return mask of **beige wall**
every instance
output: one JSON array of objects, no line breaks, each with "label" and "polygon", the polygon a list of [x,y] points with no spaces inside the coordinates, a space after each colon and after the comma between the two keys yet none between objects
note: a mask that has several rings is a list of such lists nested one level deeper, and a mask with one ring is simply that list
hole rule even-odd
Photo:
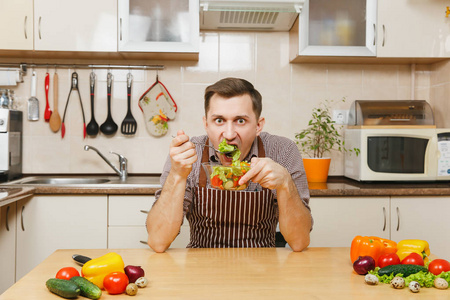
[{"label": "beige wall", "polygon": [[[134,81],[132,96],[132,111],[138,122],[138,131],[135,137],[126,137],[119,132],[113,137],[100,136],[83,139],[80,105],[73,91],[66,118],[66,137],[62,140],[60,133],[54,134],[43,120],[43,113],[45,105],[44,80],[46,69],[38,69],[38,97],[40,101],[41,117],[38,122],[24,121],[24,173],[112,173],[111,169],[93,151],[85,152],[82,147],[87,144],[97,147],[108,157],[116,161],[109,150],[124,154],[129,160],[129,173],[160,173],[166,157],[171,136],[179,129],[183,129],[191,136],[203,134],[203,92],[206,86],[224,77],[231,76],[246,78],[263,94],[263,115],[267,120],[265,130],[293,139],[295,134],[307,125],[312,108],[324,99],[337,100],[346,97],[347,101],[335,108],[348,109],[354,99],[411,99],[411,65],[390,65],[288,64],[288,33],[203,32],[201,38],[199,62],[151,62],[165,65],[165,70],[159,72],[159,77],[171,93],[179,107],[176,119],[169,122],[169,131],[165,137],[153,137],[146,131],[144,118],[137,104],[138,99],[155,80],[156,71],[133,71]],[[415,98],[430,100],[430,79],[434,105],[438,105],[441,93],[447,94],[449,83],[439,76],[440,80],[429,74],[450,72],[447,64],[438,64],[431,66],[415,66]],[[126,71],[111,70],[114,75],[112,108],[114,121],[120,126],[126,112]],[[97,123],[102,124],[106,118],[106,70],[97,70],[97,82],[95,104]],[[70,85],[70,77],[73,70],[59,69],[59,114],[63,113]],[[90,121],[89,88],[89,70],[78,70],[86,123]],[[30,75],[29,71],[24,81],[16,90],[22,109],[26,114],[26,101],[30,94]],[[332,153],[333,161],[329,175],[343,175],[343,160],[340,154]],[[53,98],[51,85],[50,100],[52,105]],[[55,70],[49,69],[52,78]],[[439,116],[440,123],[445,121]]]}]

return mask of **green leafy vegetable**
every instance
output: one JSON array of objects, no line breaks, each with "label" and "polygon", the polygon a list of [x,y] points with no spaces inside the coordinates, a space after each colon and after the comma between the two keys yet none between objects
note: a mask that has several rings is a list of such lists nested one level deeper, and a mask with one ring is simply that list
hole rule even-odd
[{"label": "green leafy vegetable", "polygon": [[227,143],[226,139],[223,139],[220,144],[219,143],[218,150],[221,152],[233,152],[236,148],[236,146],[227,144]]},{"label": "green leafy vegetable", "polygon": [[[439,277],[445,279],[450,285],[450,272],[444,272],[437,276],[432,274],[433,273],[427,272],[422,271],[415,274],[413,274],[407,277],[404,277],[403,274],[396,274],[396,276],[401,277],[405,279],[405,285],[409,285],[410,281],[417,281],[423,287],[433,287],[434,280]],[[389,284],[394,277],[394,274],[379,276],[378,273],[379,267],[377,267],[373,270],[369,271],[369,274],[372,274],[378,277],[379,281],[383,283]]]}]

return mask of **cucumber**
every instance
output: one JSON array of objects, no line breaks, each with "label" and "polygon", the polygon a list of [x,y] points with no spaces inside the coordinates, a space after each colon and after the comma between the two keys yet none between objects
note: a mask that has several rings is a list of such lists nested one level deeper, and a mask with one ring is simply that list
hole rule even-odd
[{"label": "cucumber", "polygon": [[80,289],[77,284],[68,280],[59,279],[55,278],[51,278],[47,280],[46,285],[49,290],[53,293],[64,298],[70,299],[77,298],[80,293]]},{"label": "cucumber", "polygon": [[428,272],[428,269],[423,266],[408,264],[400,264],[396,265],[390,265],[380,269],[378,272],[378,276],[394,274],[394,276],[397,274],[402,274],[403,276],[404,277],[408,277],[410,275],[415,274],[421,271]]},{"label": "cucumber", "polygon": [[232,179],[231,179],[227,180],[227,181],[223,183],[223,186],[225,190],[229,190],[233,188],[234,187],[234,183]]},{"label": "cucumber", "polygon": [[69,280],[75,283],[80,289],[80,295],[91,299],[98,299],[101,297],[102,293],[101,289],[96,285],[85,278],[83,277],[78,276],[74,276]]}]

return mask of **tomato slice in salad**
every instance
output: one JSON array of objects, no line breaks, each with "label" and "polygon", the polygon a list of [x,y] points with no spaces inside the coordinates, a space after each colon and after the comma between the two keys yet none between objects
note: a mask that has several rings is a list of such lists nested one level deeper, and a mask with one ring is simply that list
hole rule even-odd
[{"label": "tomato slice in salad", "polygon": [[214,186],[218,187],[222,185],[223,182],[224,181],[220,180],[219,175],[215,175],[211,180],[211,184]]}]

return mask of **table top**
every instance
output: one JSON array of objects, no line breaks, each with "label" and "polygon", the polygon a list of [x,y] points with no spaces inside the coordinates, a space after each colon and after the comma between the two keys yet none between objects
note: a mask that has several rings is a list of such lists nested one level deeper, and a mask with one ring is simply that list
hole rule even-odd
[{"label": "table top", "polygon": [[[60,268],[70,266],[82,269],[72,259],[72,254],[80,254],[95,258],[110,252],[115,252],[121,255],[126,265],[140,265],[145,270],[149,283],[148,287],[139,290],[135,297],[150,299],[316,299],[384,299],[392,297],[396,299],[410,299],[420,297],[424,299],[450,299],[450,289],[440,290],[433,288],[422,288],[419,294],[412,294],[408,288],[396,291],[387,284],[381,284],[370,286],[364,283],[364,276],[354,273],[349,255],[349,248],[309,248],[302,252],[294,252],[286,248],[227,248],[225,249],[170,249],[164,253],[156,253],[149,249],[95,249],[59,250],[55,252],[13,286],[0,296],[0,300],[13,299],[63,299],[47,291],[45,284],[46,280],[54,276]],[[131,299],[126,295],[110,295],[105,291],[100,299]]]}]

